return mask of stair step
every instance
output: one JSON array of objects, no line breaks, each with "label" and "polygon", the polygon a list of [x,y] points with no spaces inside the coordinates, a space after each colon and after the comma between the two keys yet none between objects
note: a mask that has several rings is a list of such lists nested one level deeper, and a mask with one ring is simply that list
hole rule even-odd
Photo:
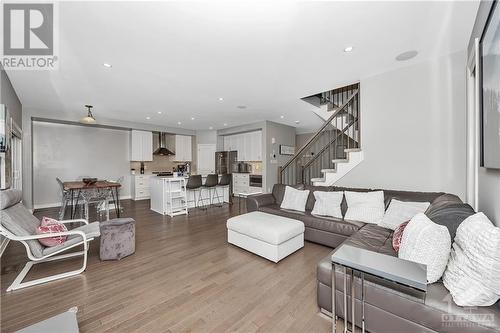
[{"label": "stair step", "polygon": [[321,172],[324,173],[332,173],[336,172],[336,169],[321,169]]},{"label": "stair step", "polygon": [[332,163],[346,163],[350,160],[346,159],[334,159],[333,158]]},{"label": "stair step", "polygon": [[311,178],[311,182],[323,182],[326,180],[323,178]]},{"label": "stair step", "polygon": [[362,150],[361,148],[347,148],[349,149],[344,149],[344,152],[358,152]]}]

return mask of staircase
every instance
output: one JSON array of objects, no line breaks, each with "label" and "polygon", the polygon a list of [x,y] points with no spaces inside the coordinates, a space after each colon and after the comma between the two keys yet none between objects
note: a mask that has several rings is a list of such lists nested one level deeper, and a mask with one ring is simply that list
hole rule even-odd
[{"label": "staircase", "polygon": [[290,185],[303,184],[319,186],[329,186],[335,183],[349,172],[364,159],[360,144],[359,84],[355,84],[303,98],[303,100],[317,107],[315,114],[325,121],[320,129],[306,142],[289,161],[279,168],[279,175],[278,179],[281,183]]}]

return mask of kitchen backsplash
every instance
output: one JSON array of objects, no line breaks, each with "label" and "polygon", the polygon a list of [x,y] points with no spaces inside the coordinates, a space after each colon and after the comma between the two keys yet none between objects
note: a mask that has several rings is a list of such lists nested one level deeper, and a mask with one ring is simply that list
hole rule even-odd
[{"label": "kitchen backsplash", "polygon": [[254,174],[262,174],[262,162],[247,162],[251,165],[252,169],[251,173]]},{"label": "kitchen backsplash", "polygon": [[[148,162],[144,162],[145,169],[145,173],[150,173],[154,171],[172,171],[172,168],[177,166],[179,163],[172,161],[172,156],[153,155],[153,161]],[[136,170],[136,174],[140,174],[140,162],[130,162],[130,169],[134,168]]]}]

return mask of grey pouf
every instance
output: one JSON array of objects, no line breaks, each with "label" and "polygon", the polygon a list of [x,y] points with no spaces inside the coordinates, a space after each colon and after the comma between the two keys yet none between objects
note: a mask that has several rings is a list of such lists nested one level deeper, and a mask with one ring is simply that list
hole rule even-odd
[{"label": "grey pouf", "polygon": [[119,260],[124,257],[131,255],[135,252],[135,220],[131,218],[119,218],[99,223],[101,235],[100,242],[100,260]]}]

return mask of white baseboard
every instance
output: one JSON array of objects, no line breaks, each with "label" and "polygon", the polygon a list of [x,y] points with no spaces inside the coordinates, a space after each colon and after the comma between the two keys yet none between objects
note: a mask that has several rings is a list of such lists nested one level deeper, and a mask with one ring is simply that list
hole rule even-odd
[{"label": "white baseboard", "polygon": [[[34,209],[38,209],[51,208],[60,207],[61,205],[61,203],[59,201],[58,203],[54,203],[36,204],[34,205]],[[127,196],[120,196],[120,200],[125,200],[133,198],[129,195]]]}]

